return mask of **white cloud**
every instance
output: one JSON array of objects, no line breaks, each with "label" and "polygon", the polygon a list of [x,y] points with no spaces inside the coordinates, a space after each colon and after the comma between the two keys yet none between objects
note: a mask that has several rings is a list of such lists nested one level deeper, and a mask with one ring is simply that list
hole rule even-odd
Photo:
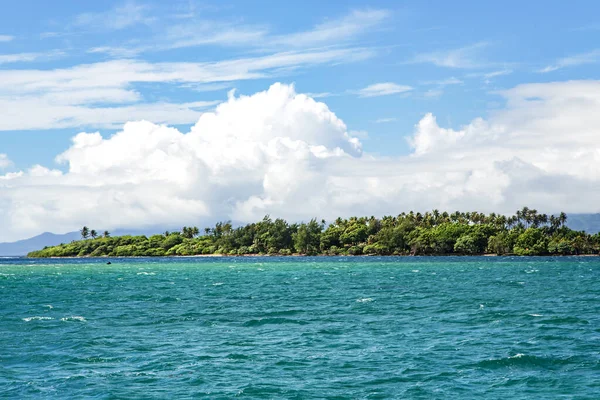
[{"label": "white cloud", "polygon": [[0,153],[0,169],[3,169],[13,164],[6,154],[2,153]]},{"label": "white cloud", "polygon": [[489,79],[500,76],[508,75],[514,72],[513,71],[512,69],[503,69],[501,70],[497,70],[482,74],[482,75],[485,79]]},{"label": "white cloud", "polygon": [[[237,59],[208,63],[153,63],[131,60],[118,60],[77,66],[63,69],[45,70],[0,70],[0,107],[3,111],[3,117],[0,121],[0,130],[48,129],[70,127],[107,127],[123,123],[134,118],[147,119],[157,123],[181,124],[196,122],[202,109],[211,106],[214,102],[192,102],[177,104],[166,102],[147,103],[133,87],[140,83],[162,83],[174,85],[231,83],[235,81],[276,76],[281,69],[307,67],[332,63],[350,62],[371,57],[373,53],[368,49],[351,48],[298,52],[287,52],[252,58]],[[36,110],[36,118],[31,118],[29,110]]]},{"label": "white cloud", "polygon": [[588,64],[595,64],[600,62],[600,49],[596,49],[591,51],[559,59],[555,64],[547,66],[537,71],[541,73],[546,73],[558,70],[563,68],[576,66]]},{"label": "white cloud", "polygon": [[339,45],[339,41],[343,41],[363,33],[368,30],[373,28],[380,24],[390,16],[390,12],[386,10],[371,10],[355,10],[341,18],[319,24],[309,31],[272,37],[268,42],[272,45],[282,45],[287,48],[291,47],[296,48],[310,47],[333,43]]},{"label": "white cloud", "polygon": [[147,15],[147,7],[137,4],[131,0],[122,5],[103,12],[87,13],[79,14],[72,25],[88,29],[111,30],[121,30],[139,24],[149,24],[156,19]]},{"label": "white cloud", "polygon": [[444,92],[440,89],[429,89],[423,93],[423,96],[426,98],[434,98],[436,99],[442,96]]},{"label": "white cloud", "polygon": [[237,219],[249,218],[271,205],[281,207],[290,198],[310,202],[316,199],[306,185],[323,186],[321,168],[329,159],[361,156],[361,146],[359,141],[348,134],[346,126],[326,106],[304,95],[297,95],[292,86],[275,84],[267,91],[250,96],[231,97],[212,113],[203,114],[189,133],[184,134],[175,129],[142,121],[126,123],[122,131],[105,140],[98,133],[81,133],[74,137],[71,147],[57,157],[57,161],[68,165],[68,173],[35,167],[26,173],[5,175],[0,184],[0,204],[10,203],[9,209],[0,210],[1,224],[12,228],[0,231],[0,240],[27,235],[48,228],[56,231],[71,230],[83,223],[110,228],[123,225],[136,226],[147,224],[182,224],[228,214]]},{"label": "white cloud", "polygon": [[400,85],[392,82],[386,82],[382,83],[378,83],[370,85],[362,89],[357,92],[360,97],[373,97],[389,95],[403,93],[411,91],[412,87],[404,85]]},{"label": "white cloud", "polygon": [[26,62],[41,61],[54,59],[62,56],[65,54],[61,51],[55,50],[56,51],[40,52],[21,53],[5,54],[0,54],[0,65],[3,64]]},{"label": "white cloud", "polygon": [[276,84],[267,91],[248,96],[233,97],[217,107],[214,113],[204,113],[189,133],[147,122],[130,122],[116,135],[105,139],[97,133],[81,133],[74,138],[71,147],[56,158],[69,169],[65,173],[40,166],[0,177],[0,225],[7,227],[0,232],[0,241],[25,237],[44,231],[70,231],[84,224],[102,229],[164,225],[206,225],[217,219],[230,219],[241,222],[258,220],[266,213],[297,221],[316,217],[333,218],[337,216],[395,214],[409,209],[476,210],[484,212],[511,212],[525,205],[547,212],[598,212],[597,198],[600,193],[600,147],[597,140],[600,130],[600,80],[521,85],[501,93],[507,100],[507,106],[486,119],[478,118],[459,129],[442,128],[430,113],[419,121],[411,138],[412,154],[393,158],[362,154],[360,142],[325,104],[295,92],[292,86]]},{"label": "white cloud", "polygon": [[480,60],[479,54],[480,50],[489,46],[489,43],[481,42],[472,45],[459,48],[419,54],[406,63],[430,63],[440,67],[459,68],[479,68],[484,67],[489,64]]},{"label": "white cloud", "polygon": [[368,9],[364,10],[355,10],[341,17],[317,25],[307,30],[284,34],[274,34],[268,26],[256,25],[248,25],[240,21],[193,19],[185,23],[176,24],[169,26],[149,41],[137,41],[119,46],[97,46],[88,51],[92,53],[106,53],[116,57],[132,57],[141,53],[152,52],[183,48],[212,45],[281,51],[297,50],[328,46],[343,47],[350,40],[364,34],[382,24],[390,15],[390,11],[378,9]]},{"label": "white cloud", "polygon": [[393,122],[397,121],[397,118],[380,118],[374,121],[376,123],[386,123]]},{"label": "white cloud", "polygon": [[14,40],[14,36],[8,35],[0,35],[0,42],[9,42],[13,40]]},{"label": "white cloud", "polygon": [[428,85],[435,85],[443,87],[443,86],[454,85],[460,85],[464,83],[463,81],[459,79],[454,77],[450,77],[450,78],[439,80],[429,81],[423,82],[423,84]]}]

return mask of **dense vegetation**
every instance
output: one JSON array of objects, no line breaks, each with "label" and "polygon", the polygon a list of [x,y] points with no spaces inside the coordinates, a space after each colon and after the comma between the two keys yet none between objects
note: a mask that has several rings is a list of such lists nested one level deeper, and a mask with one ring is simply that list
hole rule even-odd
[{"label": "dense vegetation", "polygon": [[212,254],[233,255],[265,254],[272,255],[289,255],[293,254],[314,255],[474,255],[478,254],[557,255],[597,254],[600,249],[600,234],[592,235],[566,227],[566,215],[550,216],[525,207],[513,216],[468,212],[441,213],[437,209],[423,214],[411,212],[396,216],[338,219],[329,224],[314,219],[307,223],[291,224],[281,219],[272,220],[268,215],[262,221],[235,228],[229,222],[218,223],[212,228],[206,228],[201,236],[198,227],[184,227],[181,232],[168,232],[151,236],[129,236],[111,237],[107,231],[99,238],[96,232],[85,227],[81,230],[82,240],[47,248],[29,253],[30,257],[99,256],[163,256]]}]

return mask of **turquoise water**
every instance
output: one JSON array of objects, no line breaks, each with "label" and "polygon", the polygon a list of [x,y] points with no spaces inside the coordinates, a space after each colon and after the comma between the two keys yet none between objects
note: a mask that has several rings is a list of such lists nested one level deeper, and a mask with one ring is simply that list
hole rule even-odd
[{"label": "turquoise water", "polygon": [[48,260],[0,259],[0,396],[7,398],[224,398],[437,399],[487,398],[492,399],[600,399],[600,257],[575,258],[305,258],[112,259],[112,265],[105,265],[105,260]]}]

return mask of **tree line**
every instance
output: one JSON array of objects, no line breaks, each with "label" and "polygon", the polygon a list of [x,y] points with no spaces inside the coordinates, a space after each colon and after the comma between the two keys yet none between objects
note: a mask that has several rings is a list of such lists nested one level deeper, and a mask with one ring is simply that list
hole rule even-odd
[{"label": "tree line", "polygon": [[504,255],[565,255],[598,254],[600,250],[600,234],[592,235],[582,231],[574,231],[566,226],[567,216],[564,212],[557,215],[540,214],[536,210],[525,207],[511,216],[473,212],[441,212],[437,210],[423,213],[415,212],[402,213],[396,216],[339,218],[329,224],[322,220],[313,219],[305,223],[289,223],[282,219],[265,216],[261,221],[237,227],[232,226],[231,222],[220,222],[204,230],[202,235],[196,226],[184,227],[179,231],[147,236],[111,236],[107,231],[101,236],[86,227],[81,229],[82,240],[47,248],[29,253],[30,257],[90,256],[175,256],[218,254],[223,255],[465,255],[491,254]]}]

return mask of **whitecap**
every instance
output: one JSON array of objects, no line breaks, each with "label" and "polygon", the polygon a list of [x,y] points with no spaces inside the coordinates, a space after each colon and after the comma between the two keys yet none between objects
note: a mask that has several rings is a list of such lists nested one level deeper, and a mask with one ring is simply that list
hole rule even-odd
[{"label": "whitecap", "polygon": [[49,305],[43,305],[43,307],[45,307],[49,309],[53,309],[54,307],[52,305],[48,304]]},{"label": "whitecap", "polygon": [[357,299],[356,302],[365,303],[374,301],[374,299],[372,298],[359,298],[361,299]]},{"label": "whitecap", "polygon": [[223,282],[216,282],[211,285],[215,286],[219,286],[223,285]]},{"label": "whitecap", "polygon": [[84,317],[80,316],[67,316],[69,317],[65,317],[61,318],[61,321],[65,322],[74,321],[82,322],[86,322],[86,320]]},{"label": "whitecap", "polygon": [[544,315],[540,314],[528,314],[529,316],[536,317],[541,317]]},{"label": "whitecap", "polygon": [[22,318],[22,320],[26,322],[42,320],[50,320],[54,319],[50,317],[38,316],[34,316],[30,317]]},{"label": "whitecap", "polygon": [[509,357],[509,359],[516,359],[526,356],[522,353],[519,353],[513,356]]},{"label": "whitecap", "polygon": [[482,305],[481,303],[479,306],[480,309],[483,309],[484,307],[483,303]]},{"label": "whitecap", "polygon": [[417,269],[416,269],[414,270],[413,270],[410,272],[417,273],[421,271]]},{"label": "whitecap", "polygon": [[147,276],[152,275],[157,275],[153,272],[138,272],[137,275],[143,275]]}]

